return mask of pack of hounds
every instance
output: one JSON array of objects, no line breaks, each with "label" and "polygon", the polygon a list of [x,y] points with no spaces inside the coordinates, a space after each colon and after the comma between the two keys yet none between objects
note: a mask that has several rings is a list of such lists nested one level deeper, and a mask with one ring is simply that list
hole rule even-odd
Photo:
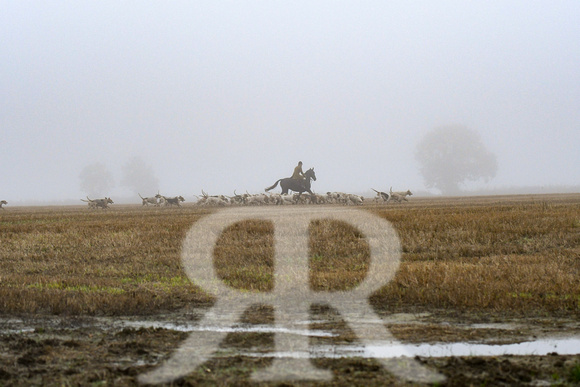
[{"label": "pack of hounds", "polygon": [[413,196],[412,192],[409,190],[405,191],[393,192],[391,186],[389,193],[378,191],[373,188],[371,189],[377,193],[375,201],[381,201],[387,203],[392,200],[400,203],[404,201],[408,201],[407,196]]},{"label": "pack of hounds", "polygon": [[[169,206],[181,206],[180,203],[186,201],[182,196],[170,197],[163,196],[159,194],[159,193],[152,197],[143,197],[139,194],[138,194],[142,201],[142,205],[145,206],[153,205],[158,207],[162,205]],[[113,200],[109,196],[102,199],[90,199],[87,195],[87,200],[81,198],[81,201],[88,203],[88,207],[91,209],[108,209],[110,204],[114,204]]]},{"label": "pack of hounds", "polygon": [[[234,191],[234,196],[216,195],[211,196],[202,190],[202,196],[197,196],[198,200],[195,204],[199,206],[255,205],[266,205],[271,204],[275,205],[294,204],[329,204],[362,205],[364,201],[364,197],[358,195],[339,192],[329,192],[325,195],[313,194],[315,195],[306,195],[292,194],[288,195],[276,194],[250,194],[248,193],[240,195]],[[186,201],[183,196],[167,197],[158,193],[154,196],[150,197],[144,197],[139,194],[142,201],[142,206],[153,206],[157,207],[166,206],[172,206],[181,207],[181,203]],[[399,203],[404,201],[408,201],[407,197],[413,195],[410,190],[405,191],[393,192],[391,187],[389,193],[372,189],[376,192],[375,203],[388,203],[392,201]],[[88,197],[80,200],[87,203],[89,209],[108,209],[110,204],[114,204],[113,200],[109,197],[98,199],[92,199]],[[0,209],[4,210],[3,206],[9,203],[5,200],[0,200]]]},{"label": "pack of hounds", "polygon": [[[265,205],[311,204],[332,204],[355,205],[362,205],[365,199],[363,196],[341,192],[327,192],[326,195],[315,194],[311,195],[307,194],[291,194],[285,195],[276,193],[262,194],[252,194],[248,193],[242,194],[237,194],[235,190],[233,196],[219,195],[209,195],[202,189],[202,196],[196,196],[198,200],[194,205],[201,206]],[[144,197],[138,194],[142,202],[142,206],[167,207],[173,206],[180,207],[185,200],[182,196],[169,197],[162,195],[158,192],[156,195],[149,197]],[[407,197],[413,195],[410,190],[404,191],[394,192],[391,187],[388,193],[371,188],[376,192],[375,203],[382,203],[386,204],[392,201],[397,203],[408,202]],[[108,209],[110,204],[114,203],[112,199],[108,197],[100,199],[90,199],[87,195],[87,199],[80,199],[88,204],[89,209]]]}]

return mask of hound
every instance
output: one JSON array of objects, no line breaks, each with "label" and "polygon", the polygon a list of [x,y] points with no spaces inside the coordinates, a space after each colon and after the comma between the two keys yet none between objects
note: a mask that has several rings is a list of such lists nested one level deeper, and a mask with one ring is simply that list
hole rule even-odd
[{"label": "hound", "polygon": [[158,198],[157,194],[155,197],[142,197],[139,192],[138,194],[142,200],[142,206],[149,206],[150,204],[155,206],[159,206]]},{"label": "hound", "polygon": [[364,199],[362,196],[354,194],[348,194],[348,200],[346,204],[349,205],[363,205]]},{"label": "hound", "polygon": [[160,195],[163,199],[165,203],[165,206],[170,206],[177,205],[178,207],[182,207],[181,206],[180,202],[184,202],[186,200],[181,196],[171,197],[167,197]]},{"label": "hound", "polygon": [[381,200],[384,202],[388,202],[390,198],[390,196],[388,193],[380,191],[378,191],[373,188],[370,188],[377,193],[375,200],[377,203],[380,199]]},{"label": "hound", "polygon": [[[234,195],[233,197],[229,197],[229,201],[231,204],[240,205],[245,204],[246,198],[250,196],[249,194],[240,195],[236,193],[236,190],[234,190]],[[204,197],[206,197],[205,194]]]},{"label": "hound", "polygon": [[319,204],[326,204],[327,202],[327,196],[325,195],[319,194],[315,194],[316,198],[316,203]]},{"label": "hound", "polygon": [[259,193],[261,194],[257,194],[251,195],[246,199],[245,205],[265,205],[269,204],[270,200],[270,198],[268,195]]},{"label": "hound", "polygon": [[[213,206],[215,205],[220,206],[224,206],[228,205],[234,201],[234,202],[242,197],[240,195],[236,195],[237,199],[229,198],[223,195],[217,195],[209,196],[202,188],[202,196],[200,199],[197,195],[195,196],[199,198],[196,205],[203,206]],[[234,193],[235,195],[235,190]]]},{"label": "hound", "polygon": [[275,205],[282,205],[283,203],[282,195],[279,193],[273,193],[269,195],[268,203]]},{"label": "hound", "polygon": [[326,201],[328,203],[339,203],[341,199],[341,193],[337,192],[327,192],[327,196]]},{"label": "hound", "polygon": [[294,196],[291,194],[285,194],[287,195],[280,194],[281,201],[280,204],[282,205],[295,204],[294,200]]},{"label": "hound", "polygon": [[201,206],[225,206],[230,204],[230,202],[225,198],[224,198],[217,196],[203,196],[205,197],[202,197],[197,201],[196,205]]},{"label": "hound", "polygon": [[412,192],[409,190],[408,190],[405,192],[399,191],[401,192],[393,192],[391,186],[390,190],[390,194],[391,198],[389,199],[395,200],[399,203],[401,203],[404,199],[404,201],[408,201],[409,200],[405,197],[408,196],[412,196]]},{"label": "hound", "polygon": [[294,194],[293,195],[293,200],[294,204],[302,204],[306,205],[314,203],[314,204],[318,203],[316,201],[316,197],[314,193],[310,195],[301,195],[300,193],[296,193]]},{"label": "hound", "polygon": [[165,196],[160,195],[158,191],[158,194],[155,195],[155,198],[158,199],[158,204],[159,206],[163,204],[167,205],[166,201],[164,197]]},{"label": "hound", "polygon": [[2,210],[6,210],[3,208],[3,204],[4,205],[8,204],[6,200],[1,200],[0,203],[0,207]]},{"label": "hound", "polygon": [[96,199],[92,200],[87,195],[87,200],[81,199],[81,201],[87,202],[89,207],[89,208],[94,209],[100,208],[105,209],[109,208],[107,204],[112,204],[114,203],[111,198],[107,197],[103,199]]}]

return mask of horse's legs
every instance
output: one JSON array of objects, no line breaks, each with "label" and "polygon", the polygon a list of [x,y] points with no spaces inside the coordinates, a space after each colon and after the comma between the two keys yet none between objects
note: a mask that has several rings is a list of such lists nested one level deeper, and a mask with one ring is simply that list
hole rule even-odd
[{"label": "horse's legs", "polygon": [[311,199],[314,204],[317,204],[317,199],[316,197],[310,189],[306,191],[311,195]]}]

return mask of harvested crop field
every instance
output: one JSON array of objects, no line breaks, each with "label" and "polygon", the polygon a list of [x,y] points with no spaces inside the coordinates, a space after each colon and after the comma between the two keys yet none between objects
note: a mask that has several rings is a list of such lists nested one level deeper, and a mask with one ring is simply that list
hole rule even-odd
[{"label": "harvested crop field", "polygon": [[[429,346],[432,355],[417,352],[415,361],[445,377],[444,385],[580,385],[580,354],[564,349],[580,337],[580,194],[443,198],[411,198],[409,203],[373,204],[371,200],[353,210],[367,211],[391,222],[400,239],[401,261],[394,278],[369,297],[370,305],[397,342],[408,346],[412,354],[420,344]],[[181,208],[148,208],[114,205],[110,210],[90,210],[83,206],[49,207],[13,207],[0,213],[0,385],[138,385],[140,376],[163,364],[193,332],[199,332],[198,323],[217,300],[189,280],[180,260],[185,237],[195,223],[221,210],[185,205]],[[357,336],[335,307],[314,303],[303,329],[292,334],[308,336],[313,366],[330,371],[333,379],[322,382],[302,381],[284,382],[299,385],[413,385],[410,381],[395,377],[361,346]],[[256,305],[245,312],[236,326],[228,333],[216,354],[192,372],[171,382],[176,385],[278,385],[282,382],[254,382],[251,374],[268,367],[278,355],[275,345],[275,311],[271,305]],[[227,227],[217,240],[214,252],[214,271],[223,283],[240,292],[270,292],[275,289],[274,226],[265,220],[248,220]],[[364,281],[370,262],[368,246],[360,232],[348,224],[321,219],[309,224],[309,286],[312,291],[349,291]],[[515,344],[561,340],[547,350],[532,346],[531,353],[512,353]],[[441,344],[447,350],[458,344],[470,345],[467,354],[458,352],[435,354]],[[498,348],[496,353],[478,352]]]}]

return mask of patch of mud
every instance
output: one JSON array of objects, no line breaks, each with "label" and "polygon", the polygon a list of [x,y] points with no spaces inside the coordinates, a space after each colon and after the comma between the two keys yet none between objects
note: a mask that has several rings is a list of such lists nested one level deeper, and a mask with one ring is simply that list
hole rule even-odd
[{"label": "patch of mud", "polygon": [[[197,322],[206,310],[142,317],[131,316],[122,318],[30,316],[0,318],[0,386],[59,385],[107,385],[136,386],[138,376],[159,366],[195,331],[224,327],[198,327]],[[580,338],[580,320],[573,318],[503,318],[499,316],[451,315],[447,313],[400,313],[381,316],[384,324],[407,353],[448,378],[446,386],[479,385],[580,385],[580,355],[565,354],[561,341],[555,341],[558,346],[543,350],[531,350],[532,355],[516,355],[511,349],[531,343],[539,343],[550,337],[556,340],[573,337]],[[381,346],[363,348],[349,326],[330,307],[312,310],[311,319],[299,323],[304,329],[287,330],[282,333],[309,336],[310,352],[299,356],[311,357],[314,366],[331,370],[335,378],[326,385],[382,385],[396,383],[405,385],[404,381],[398,381],[381,366],[374,357],[385,356]],[[270,366],[275,356],[298,356],[291,353],[285,355],[274,348],[274,335],[282,331],[273,324],[272,309],[255,309],[227,331],[227,336],[215,355],[193,373],[177,382],[181,385],[214,384],[227,385],[250,384],[253,370]],[[505,351],[485,354],[478,352],[455,352],[460,344],[477,348],[500,348]],[[452,350],[446,353],[434,353],[438,345]],[[572,346],[580,348],[579,342],[572,342]],[[418,351],[427,348],[427,353]]]}]

